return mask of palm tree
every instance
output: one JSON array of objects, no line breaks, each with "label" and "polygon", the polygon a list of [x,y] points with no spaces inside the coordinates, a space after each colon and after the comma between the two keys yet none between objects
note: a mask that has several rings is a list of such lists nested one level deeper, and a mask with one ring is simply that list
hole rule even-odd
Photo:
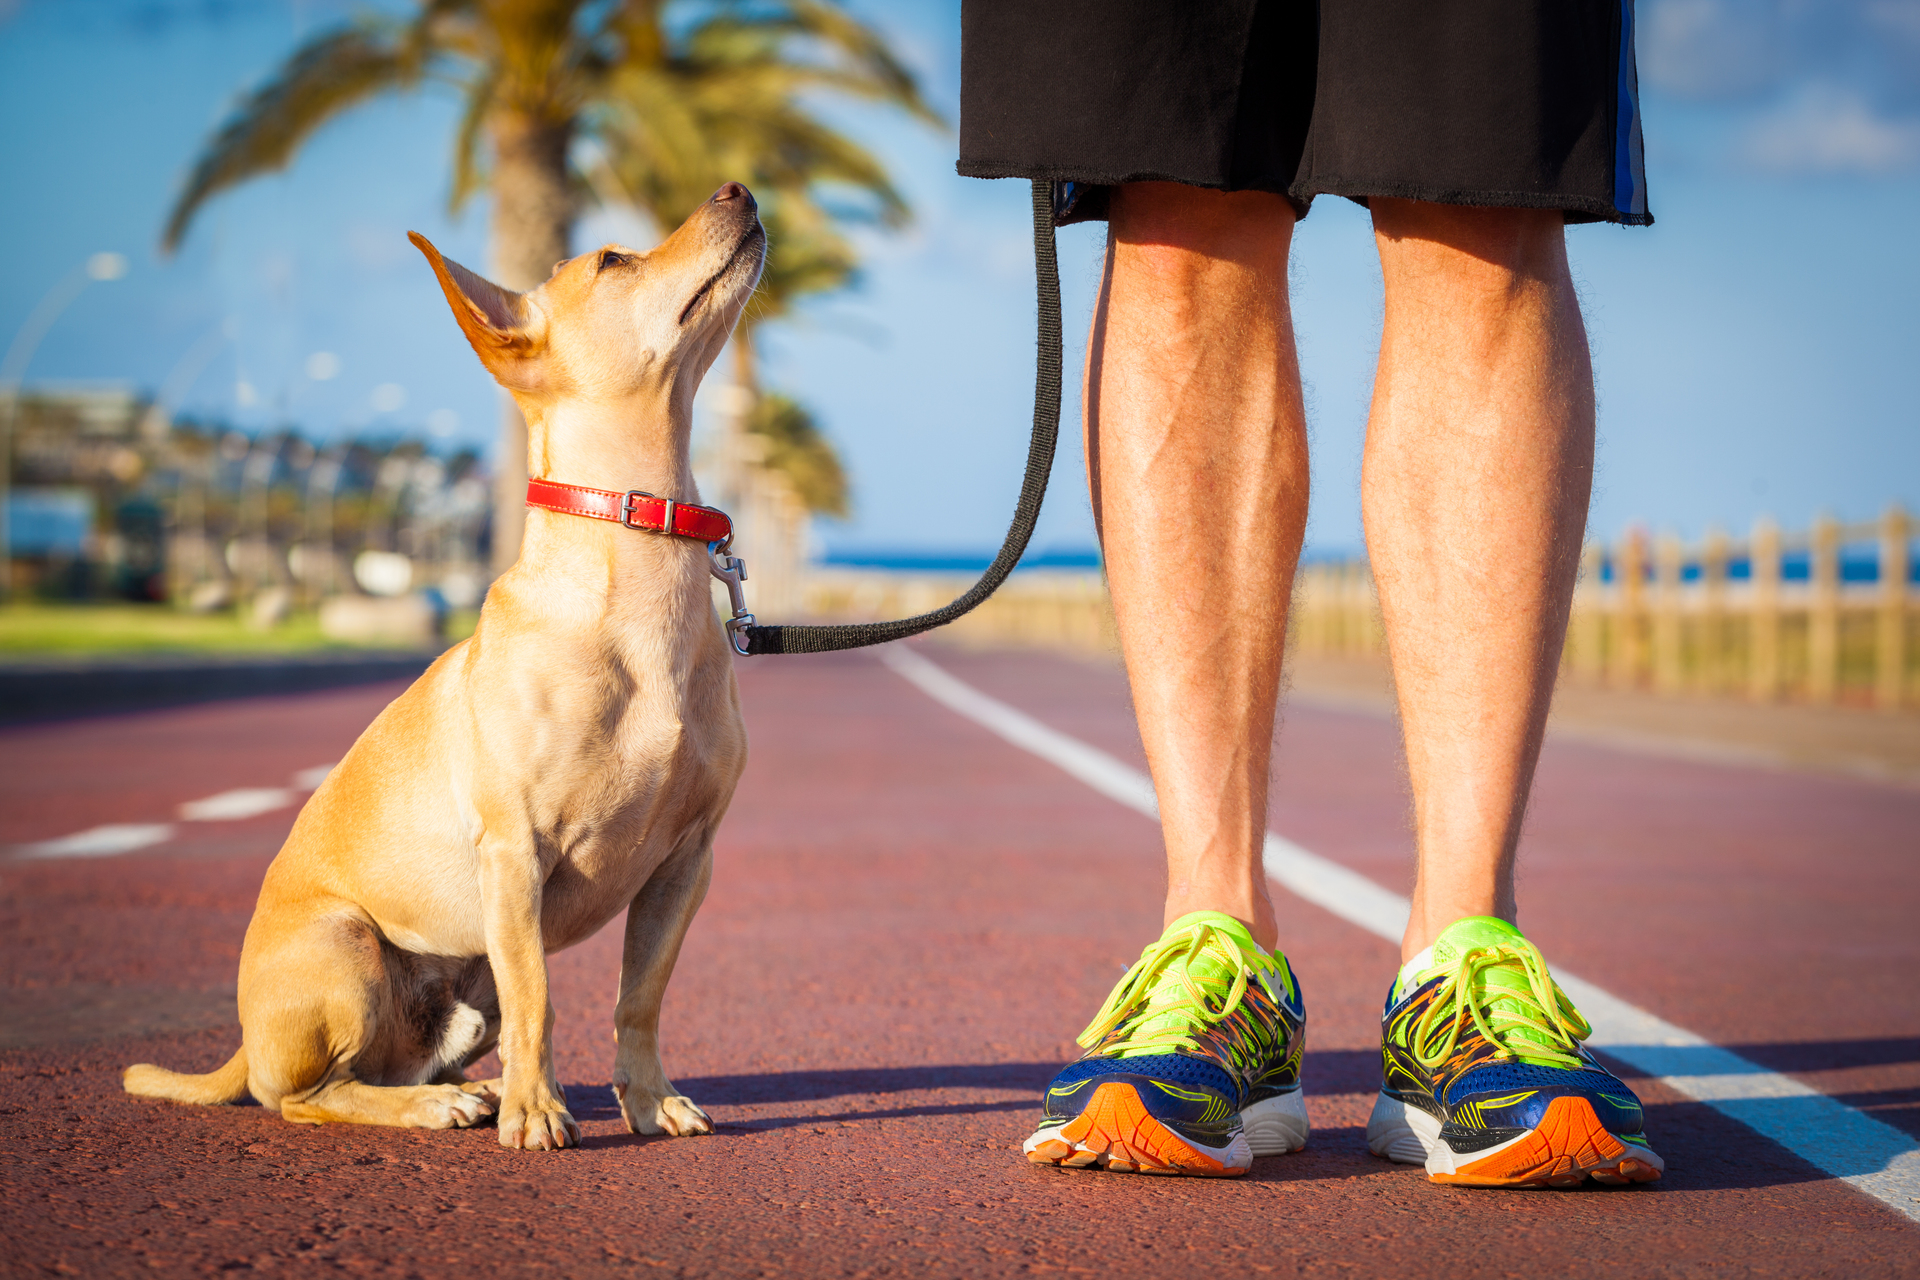
[{"label": "palm tree", "polygon": [[840,461],[807,409],[789,396],[776,393],[759,396],[746,415],[745,428],[761,439],[765,465],[785,476],[799,502],[811,513],[843,517],[848,514],[848,487]]},{"label": "palm tree", "polygon": [[[915,82],[878,33],[824,0],[697,0],[666,13],[666,0],[417,0],[417,11],[405,19],[372,17],[323,33],[297,49],[265,85],[245,96],[204,147],[168,218],[163,245],[174,249],[207,199],[258,174],[284,168],[320,125],[374,97],[436,83],[453,85],[465,101],[454,144],[451,203],[456,209],[484,187],[492,193],[489,267],[497,281],[518,291],[536,287],[568,253],[584,177],[573,166],[577,142],[587,138],[618,192],[661,226],[673,227],[725,179],[745,180],[759,196],[772,247],[767,272],[750,324],[780,316],[803,294],[841,287],[853,278],[858,259],[838,228],[861,220],[897,227],[908,209],[876,158],[809,112],[806,95],[823,91],[874,101],[938,124]],[[517,556],[524,494],[525,428],[508,400],[503,416],[495,499],[494,564],[502,569]],[[740,381],[753,385],[746,353]]]}]

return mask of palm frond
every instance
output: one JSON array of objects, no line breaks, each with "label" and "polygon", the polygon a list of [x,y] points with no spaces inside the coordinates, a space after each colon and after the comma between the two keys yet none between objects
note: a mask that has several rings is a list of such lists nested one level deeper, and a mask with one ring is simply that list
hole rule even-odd
[{"label": "palm frond", "polygon": [[[779,61],[792,71],[832,74],[844,82],[836,86],[843,92],[887,102],[928,123],[943,126],[947,123],[923,98],[913,74],[898,60],[881,34],[834,5],[816,0],[787,0],[781,7],[765,12],[740,11],[732,7],[697,27],[687,38],[688,56],[696,61],[743,61],[757,54],[762,60]],[[795,43],[821,45],[829,56],[825,62],[793,57]]]},{"label": "palm frond", "polygon": [[323,34],[299,48],[266,84],[246,96],[203,150],[169,213],[162,244],[167,252],[177,248],[195,214],[211,196],[256,175],[286,167],[304,141],[327,121],[377,94],[417,84],[434,52],[418,27],[404,28],[382,23],[357,25]]},{"label": "palm frond", "polygon": [[496,70],[499,102],[532,118],[558,123],[571,119],[590,95],[595,78],[590,70],[597,57],[592,24],[582,30],[582,11],[593,7],[585,0],[490,0],[485,9],[491,41],[490,59]]},{"label": "palm frond", "polygon": [[764,441],[764,463],[771,469],[785,474],[805,508],[816,514],[844,517],[848,511],[848,488],[845,473],[834,450],[804,406],[786,395],[772,393],[759,396],[745,425],[747,430]]},{"label": "palm frond", "polygon": [[466,100],[456,136],[453,158],[453,173],[448,209],[456,211],[485,184],[485,179],[479,159],[480,144],[488,114],[493,107],[495,96],[495,78],[490,68],[473,78],[466,88]]},{"label": "palm frond", "polygon": [[900,226],[910,217],[905,200],[891,182],[884,165],[866,149],[812,115],[795,101],[794,80],[769,67],[713,72],[678,62],[661,67],[625,70],[607,82],[602,109],[587,120],[588,127],[601,138],[625,184],[639,195],[659,221],[670,226],[684,218],[724,180],[742,180],[760,194],[772,188],[796,196],[820,186],[856,193],[871,205],[842,204],[841,218]]},{"label": "palm frond", "polygon": [[812,201],[788,199],[775,192],[762,204],[761,217],[768,234],[768,251],[760,286],[740,322],[749,332],[761,324],[779,320],[804,296],[835,291],[855,284],[859,278],[859,256],[854,247],[836,230],[832,216]]},{"label": "palm frond", "polygon": [[884,165],[867,149],[818,120],[779,101],[761,103],[763,110],[750,114],[741,107],[754,100],[748,96],[710,95],[703,87],[693,106],[709,119],[708,137],[716,155],[736,164],[750,164],[755,181],[782,189],[831,184],[853,189],[871,198],[876,206],[870,219],[896,228],[908,220],[909,210],[904,199],[892,184]]}]

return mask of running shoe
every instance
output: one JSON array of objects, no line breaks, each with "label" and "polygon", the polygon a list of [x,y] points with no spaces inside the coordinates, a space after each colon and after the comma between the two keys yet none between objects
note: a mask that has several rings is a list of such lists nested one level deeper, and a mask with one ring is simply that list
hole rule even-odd
[{"label": "running shoe", "polygon": [[1539,950],[1504,920],[1471,916],[1450,926],[1434,944],[1432,962],[1397,980],[1383,1018],[1384,1084],[1367,1127],[1372,1152],[1400,1162],[1424,1164],[1433,1182],[1473,1186],[1571,1188],[1588,1177],[1609,1184],[1656,1181],[1665,1167],[1643,1133],[1643,1109],[1635,1094],[1581,1044],[1593,1030],[1554,981]]},{"label": "running shoe", "polygon": [[1057,1075],[1047,1090],[1043,1122],[1022,1148],[1032,1163],[1147,1173],[1234,1177],[1247,1171],[1254,1157],[1283,1154],[1305,1145],[1309,1127],[1300,1086],[1305,1014],[1299,988],[1284,956],[1261,948],[1238,921],[1218,912],[1196,912],[1175,920],[1124,976],[1078,1041],[1088,1052]]}]

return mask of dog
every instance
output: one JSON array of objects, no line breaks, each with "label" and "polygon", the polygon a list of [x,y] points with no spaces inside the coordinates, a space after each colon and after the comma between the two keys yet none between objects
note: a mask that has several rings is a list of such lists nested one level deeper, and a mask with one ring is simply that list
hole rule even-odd
[{"label": "dog", "polygon": [[[709,548],[690,536],[666,536],[532,507],[519,560],[491,586],[473,636],[450,649],[378,716],[309,799],[268,871],[244,942],[237,989],[243,1045],[223,1068],[198,1076],[135,1064],[123,1077],[128,1093],[212,1106],[251,1096],[292,1122],[467,1128],[495,1115],[502,1146],[545,1151],[577,1145],[581,1136],[554,1070],[546,954],[581,942],[626,910],[612,1084],[629,1131],[680,1136],[712,1132],[712,1120],[666,1078],[657,1047],[660,1007],[681,943],[710,881],[712,841],[746,762],[746,741],[730,652],[709,593]],[[758,282],[767,242],[750,192],[729,182],[651,253],[612,245],[559,263],[544,285],[517,295],[459,266],[413,232],[475,353],[524,412],[533,477],[698,503],[688,455],[692,399]],[[470,1082],[463,1068],[497,1046],[504,1075]]]}]

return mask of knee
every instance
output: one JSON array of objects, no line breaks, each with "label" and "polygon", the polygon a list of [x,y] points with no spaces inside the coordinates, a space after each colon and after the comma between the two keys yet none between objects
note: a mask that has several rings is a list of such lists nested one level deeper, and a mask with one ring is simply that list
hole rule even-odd
[{"label": "knee", "polygon": [[1564,215],[1558,210],[1476,207],[1374,197],[1370,202],[1383,271],[1390,289],[1429,286],[1499,297],[1525,292],[1544,284],[1557,285],[1568,280],[1564,241]]},{"label": "knee", "polygon": [[1224,192],[1175,183],[1130,183],[1115,189],[1110,206],[1110,233],[1118,269],[1153,278],[1166,285],[1199,288],[1209,279],[1255,272],[1265,283],[1283,282],[1295,215],[1291,203],[1278,194],[1256,191]]},{"label": "knee", "polygon": [[300,1101],[358,1059],[369,1044],[376,1042],[387,998],[384,967],[378,941],[369,927],[352,920],[326,918],[293,926],[269,937],[269,930],[252,931],[242,960],[238,996],[239,1013],[248,1054],[250,1090],[263,1105],[276,1106],[288,1096]]},{"label": "knee", "polygon": [[317,1010],[275,1012],[274,1016],[256,1017],[244,1027],[244,1037],[248,1053],[248,1090],[266,1108],[278,1108],[287,1100],[304,1101],[348,1072],[360,1046],[356,1043],[337,1044],[336,1029],[327,1026]]}]

